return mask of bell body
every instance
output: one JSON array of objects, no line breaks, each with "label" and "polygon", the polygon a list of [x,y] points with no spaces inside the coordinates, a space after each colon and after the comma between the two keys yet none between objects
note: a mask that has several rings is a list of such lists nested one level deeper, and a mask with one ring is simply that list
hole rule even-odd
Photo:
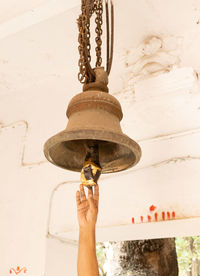
[{"label": "bell body", "polygon": [[122,133],[122,131],[119,123],[122,118],[122,114],[121,107],[118,101],[114,97],[107,93],[99,91],[88,91],[79,94],[74,97],[69,104],[67,111],[67,116],[69,119],[67,127],[67,131],[86,130],[98,130],[103,132],[108,130],[115,133]]},{"label": "bell body", "polygon": [[120,122],[123,116],[120,104],[116,98],[105,92],[98,90],[89,90],[81,93],[75,96],[70,102],[67,111],[68,123],[66,129],[51,138],[45,143],[44,152],[47,159],[54,164],[60,167],[70,170],[80,172],[83,166],[87,152],[87,146],[92,142],[98,143],[99,153],[99,161],[102,169],[102,173],[109,173],[124,170],[137,164],[141,156],[141,150],[138,144],[123,133],[120,126]]}]

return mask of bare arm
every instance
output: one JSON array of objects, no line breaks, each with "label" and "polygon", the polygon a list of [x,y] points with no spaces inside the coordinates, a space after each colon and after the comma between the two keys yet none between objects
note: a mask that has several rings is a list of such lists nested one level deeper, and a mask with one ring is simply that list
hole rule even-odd
[{"label": "bare arm", "polygon": [[76,195],[77,209],[79,225],[79,237],[78,260],[77,268],[78,272],[78,276],[99,276],[98,261],[97,263],[96,250],[95,229],[98,211],[99,189],[98,185],[95,186],[94,195],[92,190],[88,190],[88,198],[87,200],[83,186],[84,185],[80,185],[80,191],[77,191]]}]

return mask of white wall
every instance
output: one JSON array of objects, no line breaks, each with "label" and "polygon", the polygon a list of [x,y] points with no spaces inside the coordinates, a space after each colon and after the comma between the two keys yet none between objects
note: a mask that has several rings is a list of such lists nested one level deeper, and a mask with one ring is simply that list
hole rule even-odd
[{"label": "white wall", "polygon": [[59,241],[59,240],[48,238],[46,241],[46,261],[45,272],[45,276],[57,276],[55,275],[64,276],[76,276],[77,274],[77,245],[75,245]]},{"label": "white wall", "polygon": [[[101,201],[98,226],[98,240],[137,238],[148,233],[149,238],[160,235],[161,229],[168,231],[165,235],[177,234],[178,228],[190,234],[199,234],[200,198],[199,182],[200,162],[199,132],[200,128],[200,95],[198,74],[199,70],[199,50],[200,46],[199,27],[197,23],[197,14],[200,8],[198,1],[194,5],[188,1],[161,1],[155,4],[144,0],[138,2],[130,0],[124,6],[124,0],[116,1],[116,36],[114,65],[110,78],[110,90],[121,102],[124,114],[122,125],[124,132],[140,143],[144,155],[138,166],[126,173],[100,177]],[[79,175],[65,171],[47,163],[43,154],[43,144],[52,135],[65,128],[67,120],[65,114],[68,103],[72,96],[82,91],[77,79],[78,68],[77,29],[76,22],[80,9],[62,10],[58,4],[65,1],[57,1],[57,14],[47,7],[48,14],[34,13],[29,20],[40,15],[39,21],[32,21],[27,25],[19,19],[19,25],[0,25],[0,124],[0,246],[0,275],[8,275],[10,268],[27,267],[28,276],[44,276],[45,268],[45,253],[47,249],[46,269],[50,269],[47,262],[57,265],[56,270],[60,264],[52,261],[59,254],[63,255],[62,262],[68,254],[68,248],[60,248],[56,241],[50,241],[46,248],[46,236],[47,232],[64,239],[77,239],[77,224],[75,204],[75,193],[79,183]],[[139,218],[141,213],[148,217],[150,204],[154,204],[159,212],[171,210],[176,212],[176,219],[168,222],[138,223],[132,224],[132,217]],[[62,189],[56,191],[52,208],[50,224],[48,228],[49,203],[53,189],[63,182]],[[163,43],[160,48],[150,41],[145,42],[148,36],[159,36]],[[75,250],[70,247],[71,266],[74,270]],[[12,14],[6,11],[5,6],[1,3],[6,19]],[[133,57],[126,54],[130,53],[138,53]],[[162,68],[157,74],[153,71],[158,68]],[[26,11],[23,6],[20,13]],[[119,224],[125,224],[123,229]]]}]

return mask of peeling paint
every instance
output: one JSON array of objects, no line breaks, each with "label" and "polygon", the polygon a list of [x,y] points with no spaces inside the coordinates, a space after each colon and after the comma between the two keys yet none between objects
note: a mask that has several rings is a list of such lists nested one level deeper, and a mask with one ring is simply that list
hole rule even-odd
[{"label": "peeling paint", "polygon": [[123,90],[128,90],[132,88],[134,83],[140,80],[161,74],[167,72],[169,72],[180,64],[179,51],[180,38],[178,36],[177,38],[173,37],[173,39],[168,37],[163,38],[155,36],[150,36],[144,40],[137,49],[130,49],[126,50],[122,58],[124,62],[126,69],[123,77],[122,77],[124,85]]}]

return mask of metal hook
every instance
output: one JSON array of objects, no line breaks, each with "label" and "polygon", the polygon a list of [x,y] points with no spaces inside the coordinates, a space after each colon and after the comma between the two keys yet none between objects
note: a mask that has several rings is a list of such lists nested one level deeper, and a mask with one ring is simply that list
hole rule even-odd
[{"label": "metal hook", "polygon": [[113,58],[114,39],[114,7],[113,2],[114,1],[110,0],[111,10],[111,38],[110,35],[110,28],[109,23],[110,25],[109,15],[109,11],[108,0],[106,0],[106,17],[107,41],[107,57],[106,70],[109,76],[111,70]]}]

